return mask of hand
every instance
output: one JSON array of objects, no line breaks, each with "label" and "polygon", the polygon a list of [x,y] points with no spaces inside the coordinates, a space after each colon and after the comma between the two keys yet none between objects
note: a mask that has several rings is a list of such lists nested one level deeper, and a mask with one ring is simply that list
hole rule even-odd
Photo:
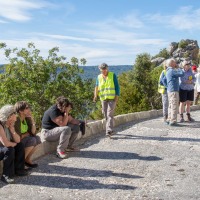
[{"label": "hand", "polygon": [[69,113],[71,109],[71,105],[67,106],[65,109],[65,113],[68,114]]},{"label": "hand", "polygon": [[192,84],[192,81],[191,80],[187,80],[186,83],[188,84]]},{"label": "hand", "polygon": [[14,123],[12,123],[9,125],[9,129],[11,133],[15,133]]},{"label": "hand", "polygon": [[12,141],[12,145],[10,146],[14,147],[18,144],[13,142]]},{"label": "hand", "polygon": [[94,102],[96,102],[97,98],[97,96],[94,96],[93,101]]},{"label": "hand", "polygon": [[21,135],[21,139],[22,139],[30,135],[28,132],[26,133]]},{"label": "hand", "polygon": [[114,101],[117,102],[118,100],[118,96],[115,96],[115,97]]}]

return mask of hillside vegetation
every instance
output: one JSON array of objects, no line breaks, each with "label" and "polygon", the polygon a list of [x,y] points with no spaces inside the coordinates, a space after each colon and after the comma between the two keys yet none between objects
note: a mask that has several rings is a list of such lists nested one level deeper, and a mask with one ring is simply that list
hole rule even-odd
[{"label": "hillside vegetation", "polygon": [[[59,48],[54,48],[49,50],[47,58],[40,57],[40,50],[36,49],[33,43],[28,43],[27,48],[17,49],[19,48],[8,49],[5,43],[0,43],[0,48],[4,50],[5,56],[10,63],[1,67],[0,82],[0,106],[7,104],[14,104],[18,101],[25,100],[30,103],[39,129],[41,126],[41,118],[45,110],[54,103],[56,98],[61,95],[66,96],[75,105],[72,114],[75,118],[102,119],[100,100],[95,105],[92,101],[93,97],[93,92],[95,84],[94,79],[90,78],[82,78],[84,72],[83,68],[79,68],[79,60],[74,57],[71,59],[71,63],[67,62],[65,57],[61,56],[58,56]],[[157,92],[158,78],[163,68],[162,64],[156,64],[152,59],[157,59],[160,55],[164,55],[164,59],[170,58],[172,54],[166,49],[159,51],[158,56],[153,57],[147,53],[137,55],[134,66],[131,70],[121,73],[118,75],[121,93],[115,114],[122,114],[153,109],[161,109],[161,95]],[[81,64],[86,64],[86,59],[80,59]]]}]

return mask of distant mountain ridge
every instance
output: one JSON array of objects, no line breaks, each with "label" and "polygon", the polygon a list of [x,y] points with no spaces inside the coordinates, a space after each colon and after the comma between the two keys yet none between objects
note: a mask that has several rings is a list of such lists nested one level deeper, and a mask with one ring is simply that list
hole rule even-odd
[{"label": "distant mountain ridge", "polygon": [[[84,74],[81,75],[84,79],[91,78],[93,79],[97,77],[100,72],[98,68],[98,66],[78,66],[84,70]],[[129,71],[133,69],[133,65],[110,65],[109,67],[109,71],[111,71],[115,73],[117,75],[121,74],[121,73]]]},{"label": "distant mountain ridge", "polygon": [[[98,66],[79,66],[80,68],[84,70],[84,74],[81,74],[81,77],[85,79],[91,78],[94,79],[97,77],[100,72],[98,68]],[[121,73],[129,71],[133,69],[133,65],[110,65],[108,70],[113,72],[117,75],[121,74]],[[2,71],[1,68],[4,64],[0,64],[0,72]]]}]

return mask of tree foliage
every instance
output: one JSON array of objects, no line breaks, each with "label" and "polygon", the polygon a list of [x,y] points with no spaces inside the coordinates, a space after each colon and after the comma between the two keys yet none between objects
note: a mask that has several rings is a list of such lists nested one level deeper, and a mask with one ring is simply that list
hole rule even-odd
[{"label": "tree foliage", "polygon": [[185,48],[188,44],[188,42],[187,41],[182,39],[178,44],[178,48]]},{"label": "tree foliage", "polygon": [[170,58],[170,55],[167,49],[165,48],[163,49],[161,49],[159,53],[153,57],[153,59],[156,58],[161,57],[166,59]]},{"label": "tree foliage", "polygon": [[161,72],[163,68],[161,67],[156,67],[155,69],[151,62],[151,58],[149,54],[144,53],[137,56],[135,64],[133,70],[129,72],[121,74],[119,77],[119,81],[121,90],[121,94],[119,100],[116,110],[116,115],[120,114],[143,111],[153,109],[157,109],[161,108],[161,100],[160,95],[157,91],[158,84],[158,80]]},{"label": "tree foliage", "polygon": [[[18,49],[18,48],[11,49],[7,48],[5,43],[0,43],[0,49],[4,49],[5,56],[9,62],[9,64],[5,65],[0,76],[0,106],[8,103],[13,104],[18,101],[25,100],[30,103],[33,109],[34,115],[39,126],[41,125],[41,118],[45,110],[50,106],[55,103],[55,99],[59,96],[64,95],[74,104],[73,115],[76,117],[83,117],[87,115],[92,106],[91,100],[93,95],[93,83],[91,79],[83,80],[81,79],[80,74],[84,72],[78,66],[78,59],[74,57],[70,60],[72,64],[69,64],[64,56],[58,56],[59,49],[55,47],[49,50],[47,58],[40,57],[40,50],[38,50],[32,42],[28,44],[27,48]],[[82,59],[81,62],[86,63],[86,59]]]}]

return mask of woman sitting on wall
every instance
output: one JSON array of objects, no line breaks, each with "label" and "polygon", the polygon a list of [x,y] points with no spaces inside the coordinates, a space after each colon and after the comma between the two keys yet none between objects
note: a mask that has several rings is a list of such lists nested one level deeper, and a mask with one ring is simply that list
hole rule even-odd
[{"label": "woman sitting on wall", "polygon": [[17,120],[15,123],[15,129],[17,133],[20,137],[21,138],[21,142],[24,144],[25,150],[25,165],[28,167],[35,168],[39,165],[37,164],[32,162],[31,157],[35,151],[37,147],[37,145],[41,143],[40,137],[35,135],[36,133],[36,128],[34,119],[33,119],[29,104],[25,101],[20,101],[15,104],[15,111],[16,111],[18,115]]},{"label": "woman sitting on wall", "polygon": [[0,110],[0,160],[3,160],[3,171],[2,175],[1,180],[6,183],[14,183],[14,178],[13,180],[14,175],[23,176],[28,175],[28,172],[24,169],[25,155],[24,147],[22,143],[20,142],[20,138],[18,134],[16,133],[14,128],[14,124],[16,120],[16,116],[14,108],[14,106],[10,105],[4,105]]}]

